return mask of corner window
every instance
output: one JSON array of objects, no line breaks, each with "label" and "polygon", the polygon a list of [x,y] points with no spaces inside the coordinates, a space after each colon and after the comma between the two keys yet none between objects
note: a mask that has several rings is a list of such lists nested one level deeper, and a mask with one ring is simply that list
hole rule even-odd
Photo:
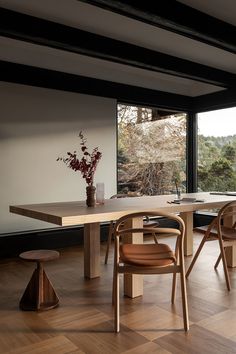
[{"label": "corner window", "polygon": [[167,111],[156,108],[141,107],[119,104],[118,107],[118,193],[137,192],[143,195],[150,195],[169,194],[175,192],[175,183],[177,182],[183,192],[186,190],[186,114],[181,112],[175,112]]},{"label": "corner window", "polygon": [[198,114],[198,191],[236,191],[236,126],[235,122],[236,118],[236,107],[232,108],[202,113]]}]

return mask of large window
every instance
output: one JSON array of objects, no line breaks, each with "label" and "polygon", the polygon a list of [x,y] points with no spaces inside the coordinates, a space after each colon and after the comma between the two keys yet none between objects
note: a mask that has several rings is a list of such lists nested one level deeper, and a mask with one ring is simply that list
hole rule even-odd
[{"label": "large window", "polygon": [[163,111],[163,110],[119,104],[118,107],[118,193],[137,192],[143,195],[153,195],[173,193],[175,189],[175,184],[178,183],[184,192],[186,188],[186,113]]},{"label": "large window", "polygon": [[225,109],[198,114],[198,191],[236,191],[236,108],[228,108],[230,109]]}]

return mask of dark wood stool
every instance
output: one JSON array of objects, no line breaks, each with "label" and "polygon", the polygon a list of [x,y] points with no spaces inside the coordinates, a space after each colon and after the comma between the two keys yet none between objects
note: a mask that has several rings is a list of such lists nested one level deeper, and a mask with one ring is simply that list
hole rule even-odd
[{"label": "dark wood stool", "polygon": [[21,310],[34,310],[39,311],[48,310],[58,306],[59,300],[54,289],[45,272],[43,268],[43,262],[54,260],[59,258],[59,252],[52,250],[32,250],[20,254],[19,257],[26,261],[33,262],[37,262],[37,267],[34,271],[29,283],[28,284],[22,297],[19,305]]}]

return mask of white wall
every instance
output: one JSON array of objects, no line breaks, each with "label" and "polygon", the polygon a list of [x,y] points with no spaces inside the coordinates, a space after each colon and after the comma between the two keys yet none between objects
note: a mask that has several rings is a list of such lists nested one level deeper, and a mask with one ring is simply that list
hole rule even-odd
[{"label": "white wall", "polygon": [[103,154],[102,158],[98,165],[95,175],[95,182],[105,182],[105,197],[109,197],[116,192],[116,100],[66,92],[7,83],[0,83],[0,164],[0,234],[18,231],[50,227],[56,227],[54,225],[9,213],[9,205],[60,201],[81,200],[85,199],[85,191],[86,183],[79,172],[74,172],[61,162],[56,161],[58,156],[65,156],[67,151],[80,151],[80,141],[77,135],[81,129],[87,138],[87,145],[91,151],[96,145]]}]

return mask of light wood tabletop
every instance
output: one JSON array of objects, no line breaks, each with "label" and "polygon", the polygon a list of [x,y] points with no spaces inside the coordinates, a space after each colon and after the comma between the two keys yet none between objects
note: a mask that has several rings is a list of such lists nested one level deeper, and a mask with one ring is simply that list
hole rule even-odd
[{"label": "light wood tabletop", "polygon": [[[220,195],[213,195],[208,192],[202,193],[193,193],[183,194],[181,198],[195,198],[196,202],[184,201],[179,204],[170,203],[174,200],[175,195],[149,196],[135,197],[129,198],[107,199],[104,204],[98,204],[94,207],[87,207],[84,201],[63,202],[23,205],[14,205],[10,206],[10,212],[24,216],[29,217],[62,226],[80,225],[84,225],[84,277],[93,278],[100,276],[100,223],[115,220],[126,214],[142,210],[151,211],[158,211],[175,213],[179,213],[186,225],[185,243],[184,247],[185,255],[191,255],[193,248],[193,212],[198,210],[219,208],[228,202],[236,199],[236,196]],[[140,291],[132,291],[127,295],[132,297],[140,295]],[[235,253],[231,257],[231,266],[236,266],[236,258]],[[128,289],[136,287],[132,286]]]},{"label": "light wood tabletop", "polygon": [[183,201],[179,204],[168,203],[174,200],[174,195],[147,196],[127,198],[111,199],[107,199],[104,204],[98,204],[94,207],[87,207],[84,201],[62,202],[34,204],[10,206],[10,212],[40,220],[55,224],[62,226],[67,226],[79,224],[84,224],[98,222],[103,222],[117,219],[127,213],[132,213],[139,210],[160,210],[168,212],[190,212],[203,209],[208,209],[220,207],[226,203],[235,199],[236,197],[224,195],[212,195],[206,192],[202,193],[189,193],[182,196],[184,198],[196,198],[196,202]]}]

